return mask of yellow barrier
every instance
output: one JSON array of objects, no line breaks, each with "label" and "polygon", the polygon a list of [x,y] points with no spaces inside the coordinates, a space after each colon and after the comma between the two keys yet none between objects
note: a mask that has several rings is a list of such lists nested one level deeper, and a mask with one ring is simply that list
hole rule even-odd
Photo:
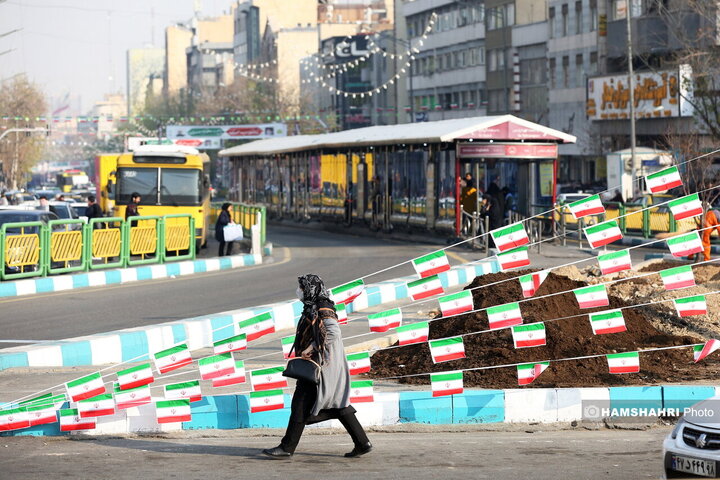
[{"label": "yellow barrier", "polygon": [[170,225],[166,225],[165,236],[165,249],[168,251],[176,251],[185,250],[190,248],[190,238],[189,223],[184,224]]},{"label": "yellow barrier", "polygon": [[154,225],[150,227],[146,226],[130,227],[130,255],[143,255],[155,253],[157,245],[157,230]]},{"label": "yellow barrier", "polygon": [[39,264],[40,244],[40,239],[38,234],[22,234],[20,235],[13,235],[6,237],[5,261],[8,266],[13,267],[19,267]]},{"label": "yellow barrier", "polygon": [[50,252],[51,260],[55,262],[66,262],[80,260],[82,259],[83,243],[82,231],[76,230],[77,231],[51,232],[50,237]]},{"label": "yellow barrier", "polygon": [[93,231],[92,250],[92,256],[95,257],[102,258],[119,257],[121,254],[121,228],[106,228],[104,229],[98,229]]}]

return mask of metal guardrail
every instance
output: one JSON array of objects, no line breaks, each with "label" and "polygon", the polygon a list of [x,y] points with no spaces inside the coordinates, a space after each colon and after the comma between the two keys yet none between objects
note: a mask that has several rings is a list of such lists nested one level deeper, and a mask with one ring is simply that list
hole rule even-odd
[{"label": "metal guardrail", "polygon": [[40,222],[8,223],[0,226],[0,281],[73,272],[125,267],[135,265],[194,259],[196,254],[194,220],[192,215],[180,214],[161,217],[133,217],[127,220],[117,217],[92,219],[86,224],[80,220],[52,220],[47,225]]},{"label": "metal guardrail", "polygon": [[[263,246],[266,242],[266,230],[267,210],[265,206],[248,205],[239,203],[231,203],[233,206],[233,221],[238,224],[242,225],[244,238],[250,238],[251,234],[251,229],[254,225],[259,224],[261,236],[260,241]],[[221,207],[221,203],[212,203],[212,225],[216,223]]]}]

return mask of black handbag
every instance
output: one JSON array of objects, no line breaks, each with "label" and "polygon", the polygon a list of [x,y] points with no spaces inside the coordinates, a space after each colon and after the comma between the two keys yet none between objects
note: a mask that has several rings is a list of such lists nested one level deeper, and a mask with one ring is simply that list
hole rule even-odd
[{"label": "black handbag", "polygon": [[318,385],[320,382],[321,366],[314,361],[298,357],[299,358],[291,358],[287,363],[286,368],[283,372],[282,375],[286,377],[309,382]]}]

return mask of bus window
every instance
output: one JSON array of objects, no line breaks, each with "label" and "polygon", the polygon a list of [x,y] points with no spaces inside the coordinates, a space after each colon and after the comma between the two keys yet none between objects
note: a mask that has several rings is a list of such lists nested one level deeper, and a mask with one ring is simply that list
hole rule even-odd
[{"label": "bus window", "polygon": [[116,197],[117,204],[124,205],[130,203],[130,195],[134,192],[140,193],[142,199],[142,203],[149,204],[157,204],[158,168],[118,168],[118,181]]},{"label": "bus window", "polygon": [[201,171],[192,169],[171,169],[163,168],[161,171],[161,180],[160,203],[163,205],[198,205],[202,202]]}]

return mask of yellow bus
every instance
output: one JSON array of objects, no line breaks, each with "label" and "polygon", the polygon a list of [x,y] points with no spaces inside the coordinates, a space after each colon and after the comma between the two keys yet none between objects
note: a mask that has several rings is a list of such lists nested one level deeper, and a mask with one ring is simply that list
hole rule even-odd
[{"label": "yellow bus", "polygon": [[[161,216],[173,214],[190,214],[194,217],[196,245],[197,249],[205,245],[208,237],[210,209],[209,171],[209,156],[192,148],[170,145],[168,146],[145,146],[136,148],[134,152],[103,156],[103,170],[107,172],[107,176],[100,183],[104,180],[107,197],[101,194],[101,198],[112,204],[112,216],[124,218],[127,206],[130,202],[132,193],[139,193],[141,197],[138,210],[141,216]],[[113,157],[117,163],[112,172],[107,162],[113,162]],[[98,191],[102,191],[102,185],[98,185]]]},{"label": "yellow bus", "polygon": [[67,170],[56,175],[57,187],[64,193],[68,193],[77,188],[86,188],[90,181],[87,174],[80,170]]}]

